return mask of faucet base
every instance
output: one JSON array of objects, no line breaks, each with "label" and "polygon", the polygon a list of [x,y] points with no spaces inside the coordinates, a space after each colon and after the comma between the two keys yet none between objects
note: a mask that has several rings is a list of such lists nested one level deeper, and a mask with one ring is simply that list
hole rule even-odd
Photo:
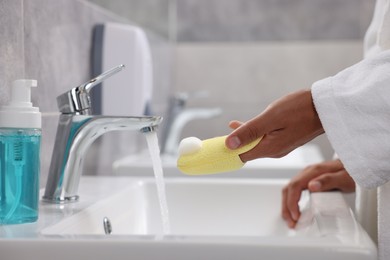
[{"label": "faucet base", "polygon": [[76,202],[78,201],[79,197],[78,195],[74,195],[76,196],[62,197],[51,197],[43,196],[42,198],[42,202],[46,203],[57,204],[66,204]]}]

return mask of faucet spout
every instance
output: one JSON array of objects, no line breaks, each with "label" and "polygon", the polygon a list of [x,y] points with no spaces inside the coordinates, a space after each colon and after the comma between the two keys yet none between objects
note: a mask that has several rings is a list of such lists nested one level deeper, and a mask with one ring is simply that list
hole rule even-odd
[{"label": "faucet spout", "polygon": [[162,117],[157,116],[143,117],[130,117],[98,116],[92,115],[91,107],[90,90],[99,83],[122,70],[125,65],[120,65],[107,71],[85,83],[66,92],[57,97],[58,107],[61,113],[58,126],[45,192],[43,198],[44,201],[56,203],[65,203],[79,200],[77,193],[80,180],[84,156],[86,151],[95,140],[106,132],[132,130],[147,132],[154,131],[156,126],[162,121]]},{"label": "faucet spout", "polygon": [[65,203],[78,200],[78,188],[82,170],[84,155],[89,146],[99,137],[107,132],[132,130],[139,131],[154,131],[158,124],[162,121],[162,117],[126,117],[104,116],[81,115],[61,114],[59,121],[54,149],[47,182],[43,200],[47,202],[60,203]]}]

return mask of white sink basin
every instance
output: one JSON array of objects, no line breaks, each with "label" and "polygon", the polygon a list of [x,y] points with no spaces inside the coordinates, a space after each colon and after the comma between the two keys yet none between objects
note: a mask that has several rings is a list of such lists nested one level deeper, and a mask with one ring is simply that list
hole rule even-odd
[{"label": "white sink basin", "polygon": [[[168,208],[169,206],[171,231],[169,235],[190,236],[264,236],[277,235],[284,236],[293,234],[282,221],[279,214],[280,196],[280,188],[284,181],[268,181],[196,180],[171,179],[166,182]],[[162,235],[162,223],[154,179],[134,182],[128,187],[115,195],[101,201],[72,217],[44,230],[42,234],[104,234],[102,220],[106,215],[111,221],[114,234],[149,235]]]},{"label": "white sink basin", "polygon": [[[306,193],[300,201],[303,212],[300,222],[295,230],[289,230],[280,216],[280,196],[285,180],[239,179],[170,178],[166,181],[167,197],[170,216],[171,233],[165,236],[162,231],[162,225],[154,178],[139,178],[117,177],[112,178],[83,177],[80,187],[80,202],[61,206],[44,204],[41,208],[41,217],[36,224],[3,227],[0,248],[2,258],[59,259],[143,259],[147,260],[204,259],[222,260],[237,259],[293,259],[372,260],[376,259],[376,247],[355,219],[340,193],[336,192],[311,194]],[[112,234],[108,235],[104,234],[103,217],[108,217],[112,225]]]},{"label": "white sink basin", "polygon": [[[321,162],[324,160],[319,147],[313,144],[307,144],[298,148],[286,156],[278,159],[266,158],[259,159],[246,163],[243,168],[237,171],[227,173],[210,175],[203,177],[220,178],[258,178],[290,178],[295,175],[304,168],[309,165]],[[153,176],[151,160],[149,153],[147,151],[134,155],[130,155],[114,162],[113,167],[114,174],[122,176],[130,175],[133,176],[137,175],[142,177],[149,176]],[[164,176],[169,177],[182,177],[184,176],[176,167],[177,156],[162,154],[162,160],[164,171]]]}]

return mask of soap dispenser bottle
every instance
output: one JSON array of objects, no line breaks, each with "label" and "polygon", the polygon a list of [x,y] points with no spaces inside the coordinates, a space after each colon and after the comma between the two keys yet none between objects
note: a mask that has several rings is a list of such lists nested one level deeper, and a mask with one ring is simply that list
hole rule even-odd
[{"label": "soap dispenser bottle", "polygon": [[37,87],[37,80],[17,80],[13,82],[11,90],[11,99],[8,105],[0,107],[0,224],[16,224],[33,222],[38,219],[40,161],[41,125],[41,114],[38,107],[33,107],[31,100],[31,87]]}]

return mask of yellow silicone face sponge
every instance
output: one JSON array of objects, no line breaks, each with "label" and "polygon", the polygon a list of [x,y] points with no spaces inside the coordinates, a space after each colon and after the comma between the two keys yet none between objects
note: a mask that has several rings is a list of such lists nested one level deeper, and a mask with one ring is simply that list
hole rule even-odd
[{"label": "yellow silicone face sponge", "polygon": [[240,169],[244,164],[240,159],[239,155],[248,151],[255,147],[261,140],[260,138],[236,150],[230,150],[225,145],[225,140],[227,136],[222,136],[201,141],[200,139],[193,137],[186,138],[182,140],[179,146],[179,157],[177,163],[178,169],[182,172],[189,175],[201,175],[219,173],[232,171]]}]

